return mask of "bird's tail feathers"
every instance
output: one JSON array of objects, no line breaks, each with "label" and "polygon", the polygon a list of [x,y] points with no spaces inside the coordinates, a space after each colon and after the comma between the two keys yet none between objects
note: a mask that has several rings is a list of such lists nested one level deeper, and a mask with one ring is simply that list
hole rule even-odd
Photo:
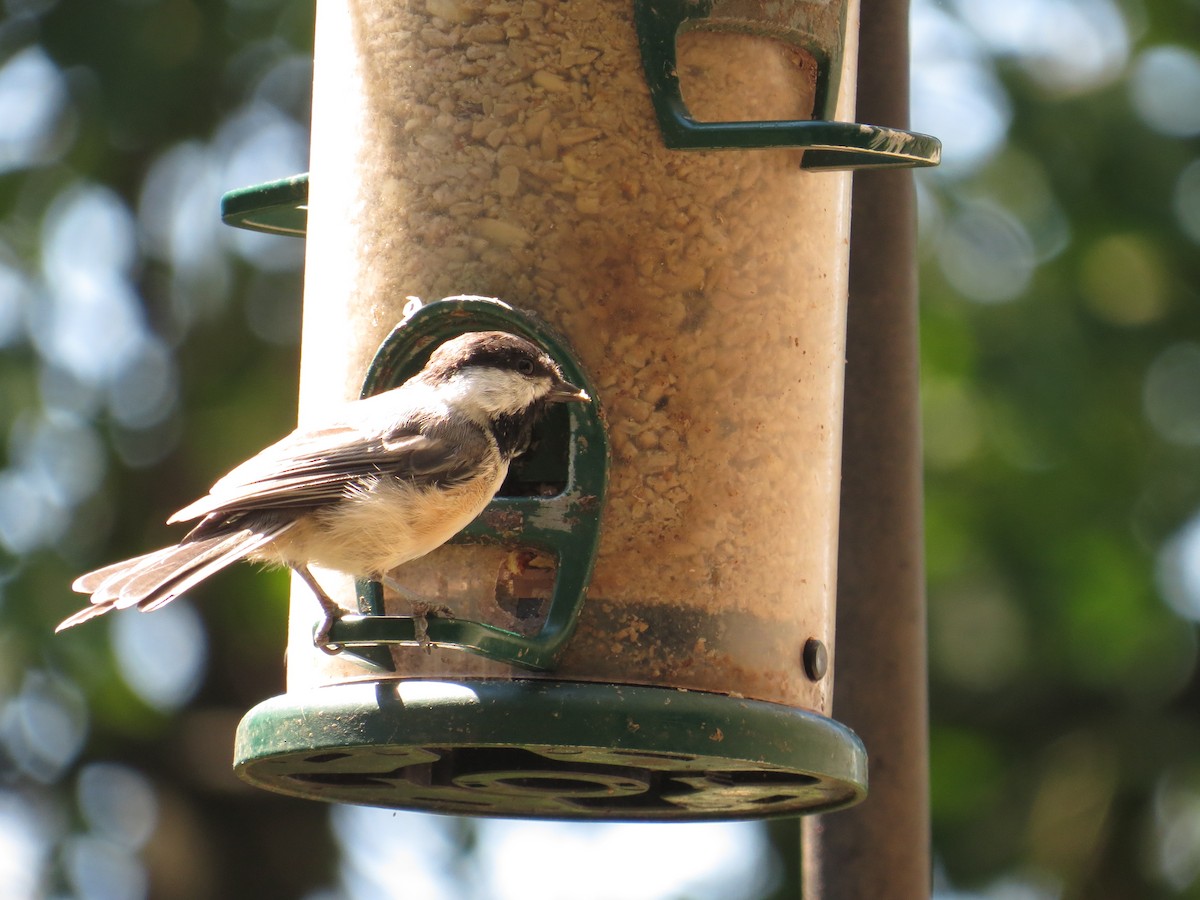
[{"label": "bird's tail feathers", "polygon": [[249,529],[181,544],[108,566],[78,578],[71,587],[78,592],[91,594],[91,605],[75,613],[57,626],[56,631],[61,631],[112,610],[136,606],[143,611],[154,610],[171,601],[200,582],[266,544],[290,528],[293,523],[285,523],[272,529],[258,530]]},{"label": "bird's tail feathers", "polygon": [[131,588],[134,592],[148,588],[143,598],[135,601],[140,610],[148,612],[159,608],[227,566],[244,558],[276,537],[290,527],[290,522],[272,531],[262,532],[243,532],[217,544],[201,558],[197,558],[184,570],[179,570],[165,582],[153,587],[150,571],[138,576]]},{"label": "bird's tail feathers", "polygon": [[72,590],[80,593],[91,594],[98,590],[103,584],[122,572],[130,572],[174,548],[168,548],[108,565],[78,577],[72,584]]}]

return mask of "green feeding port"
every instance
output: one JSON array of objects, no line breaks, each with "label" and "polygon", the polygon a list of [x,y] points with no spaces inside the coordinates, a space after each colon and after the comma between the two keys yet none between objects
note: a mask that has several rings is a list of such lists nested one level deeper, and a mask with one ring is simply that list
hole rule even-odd
[{"label": "green feeding port", "polygon": [[304,173],[275,181],[229,191],[223,195],[221,202],[221,218],[224,223],[232,226],[271,234],[304,237],[307,229],[308,174]]},{"label": "green feeding port", "polygon": [[[932,136],[881,126],[828,120],[834,115],[844,55],[847,12],[847,0],[824,0],[766,4],[744,0],[632,0],[645,77],[665,145],[679,150],[785,148],[804,149],[801,168],[816,170],[844,170],[935,166],[940,162],[941,142]],[[815,64],[815,119],[765,121],[697,122],[686,104],[680,84],[677,45],[680,33],[695,30],[759,36],[789,44],[811,57]]]},{"label": "green feeding port", "polygon": [[[395,671],[389,646],[454,647],[527,670],[552,670],[574,630],[585,596],[599,542],[600,520],[608,474],[608,443],[597,399],[590,403],[558,406],[536,427],[532,451],[515,460],[508,478],[485,512],[450,543],[488,543],[533,553],[544,552],[557,561],[551,597],[541,627],[534,635],[524,635],[486,623],[447,616],[384,616],[383,589],[379,582],[361,582],[358,587],[360,615],[344,617],[333,624],[329,641],[378,668]],[[431,352],[444,341],[472,330],[502,330],[528,337],[544,347],[561,366],[567,379],[596,397],[596,390],[560,338],[545,324],[492,297],[458,296],[418,306],[384,340],[370,365],[362,391],[364,397],[398,386],[421,369]]]}]

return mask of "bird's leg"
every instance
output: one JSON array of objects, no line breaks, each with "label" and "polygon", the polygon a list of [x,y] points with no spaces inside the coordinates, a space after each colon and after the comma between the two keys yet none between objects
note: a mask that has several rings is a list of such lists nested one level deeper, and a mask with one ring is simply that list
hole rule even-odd
[{"label": "bird's leg", "polygon": [[453,611],[447,606],[435,603],[413,592],[401,585],[392,576],[384,574],[379,577],[379,582],[411,604],[413,610],[414,628],[418,646],[429,654],[432,650],[433,644],[428,638],[428,618],[440,616],[453,617]]},{"label": "bird's leg", "polygon": [[346,613],[336,602],[332,600],[319,584],[305,565],[294,565],[293,569],[312,591],[322,609],[324,615],[314,637],[314,644],[323,651],[330,654],[340,653],[342,646],[330,641],[330,634],[334,623]]}]

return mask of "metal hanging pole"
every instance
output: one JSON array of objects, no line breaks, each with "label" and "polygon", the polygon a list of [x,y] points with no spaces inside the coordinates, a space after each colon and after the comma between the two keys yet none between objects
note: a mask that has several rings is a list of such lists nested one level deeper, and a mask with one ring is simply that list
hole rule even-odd
[{"label": "metal hanging pole", "polygon": [[[911,174],[893,171],[857,173],[853,190],[837,622],[837,675],[833,711],[864,740],[870,763],[869,796],[858,808],[805,820],[803,828],[804,897],[808,900],[917,900],[930,896],[927,689],[915,264],[915,205]],[[860,119],[905,128],[908,118],[908,0],[862,0],[857,105]]]}]

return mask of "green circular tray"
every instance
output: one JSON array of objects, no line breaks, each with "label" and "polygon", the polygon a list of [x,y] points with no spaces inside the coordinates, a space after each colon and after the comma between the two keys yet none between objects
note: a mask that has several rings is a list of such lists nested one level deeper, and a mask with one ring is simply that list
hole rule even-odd
[{"label": "green circular tray", "polygon": [[546,681],[473,681],[391,680],[333,685],[273,698],[251,709],[238,727],[234,770],[248,783],[287,795],[321,800],[469,815],[608,820],[658,820],[746,819],[827,811],[856,803],[866,795],[867,757],[855,734],[832,719],[778,704],[668,688]]}]

